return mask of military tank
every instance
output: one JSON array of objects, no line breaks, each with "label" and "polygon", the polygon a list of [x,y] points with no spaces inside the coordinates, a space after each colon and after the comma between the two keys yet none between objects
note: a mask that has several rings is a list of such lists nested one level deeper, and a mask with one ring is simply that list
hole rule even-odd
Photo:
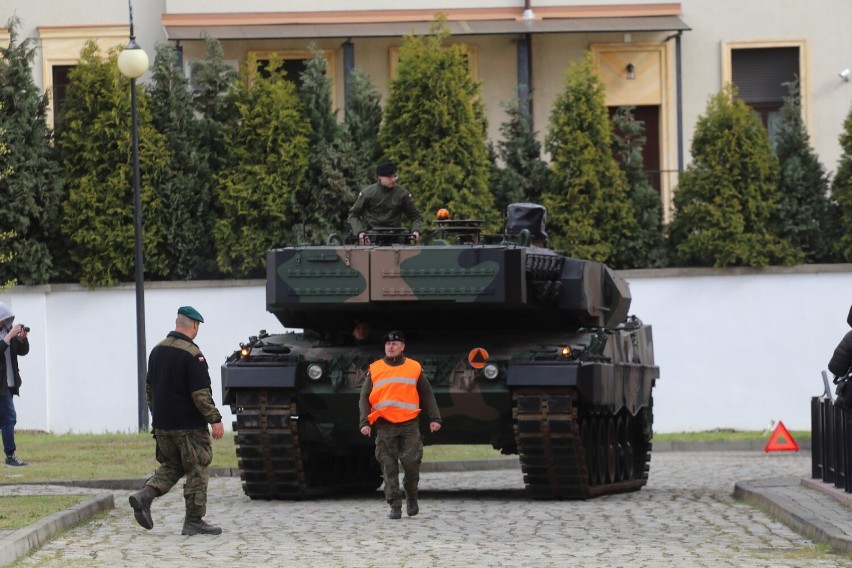
[{"label": "military tank", "polygon": [[[631,299],[627,283],[605,264],[564,256],[547,248],[544,207],[534,204],[514,204],[508,207],[504,234],[484,236],[481,221],[439,219],[430,244],[412,244],[411,235],[397,228],[377,229],[367,234],[368,245],[349,243],[332,236],[325,245],[281,247],[267,252],[266,308],[291,332],[275,334],[260,333],[241,345],[221,367],[223,399],[235,416],[235,443],[243,489],[251,499],[306,499],[329,493],[375,491],[382,483],[372,440],[359,434],[358,398],[370,363],[383,355],[382,334],[393,329],[405,330],[407,354],[419,361],[435,393],[444,423],[439,433],[425,435],[424,444],[487,444],[507,455],[518,454],[528,494],[539,499],[579,499],[637,490],[647,482],[652,444],[652,390],[660,372],[654,361],[651,327],[628,313]],[[370,321],[375,340],[356,344],[350,335],[355,321]]]}]

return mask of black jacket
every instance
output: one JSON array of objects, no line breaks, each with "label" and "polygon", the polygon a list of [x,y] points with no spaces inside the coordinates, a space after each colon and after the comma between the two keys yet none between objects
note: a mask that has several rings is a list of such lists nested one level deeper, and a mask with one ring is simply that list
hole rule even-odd
[{"label": "black jacket", "polygon": [[828,364],[829,371],[835,376],[845,375],[852,365],[852,330],[845,335],[836,348]]},{"label": "black jacket", "polygon": [[0,384],[0,396],[6,395],[10,388],[7,383],[6,354],[7,349],[11,349],[11,360],[13,369],[15,385],[11,390],[13,395],[19,395],[19,390],[22,383],[17,360],[18,355],[23,356],[28,354],[30,348],[28,339],[19,340],[16,338],[11,341],[11,344],[7,344],[4,340],[0,339]]}]

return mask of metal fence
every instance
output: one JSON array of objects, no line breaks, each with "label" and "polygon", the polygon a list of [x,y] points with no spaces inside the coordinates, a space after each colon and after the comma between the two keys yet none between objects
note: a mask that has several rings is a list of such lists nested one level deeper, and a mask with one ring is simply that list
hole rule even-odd
[{"label": "metal fence", "polygon": [[832,401],[827,379],[825,375],[823,377],[826,384],[826,392],[823,396],[811,398],[812,438],[812,477],[834,485],[848,493],[852,493],[852,412],[834,405]]}]

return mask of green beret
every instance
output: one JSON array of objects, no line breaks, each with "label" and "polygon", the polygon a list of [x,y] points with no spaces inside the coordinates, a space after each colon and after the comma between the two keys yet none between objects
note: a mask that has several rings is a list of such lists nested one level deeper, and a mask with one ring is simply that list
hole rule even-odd
[{"label": "green beret", "polygon": [[183,306],[178,309],[178,314],[185,316],[193,320],[203,323],[204,320],[200,313],[194,308],[190,306]]}]

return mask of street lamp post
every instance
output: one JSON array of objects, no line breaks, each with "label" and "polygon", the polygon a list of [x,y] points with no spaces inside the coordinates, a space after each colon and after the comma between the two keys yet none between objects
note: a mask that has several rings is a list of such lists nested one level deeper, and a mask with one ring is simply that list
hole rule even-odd
[{"label": "street lamp post", "polygon": [[128,0],[129,14],[129,42],[118,58],[118,67],[121,73],[130,79],[131,101],[131,118],[133,182],[134,198],[136,318],[137,330],[137,387],[138,409],[138,426],[140,431],[148,430],[148,412],[145,388],[147,371],[146,366],[145,316],[144,307],[144,283],[141,203],[141,186],[138,136],[136,79],[142,76],[148,69],[148,56],[135,41],[133,18],[132,1]]}]

